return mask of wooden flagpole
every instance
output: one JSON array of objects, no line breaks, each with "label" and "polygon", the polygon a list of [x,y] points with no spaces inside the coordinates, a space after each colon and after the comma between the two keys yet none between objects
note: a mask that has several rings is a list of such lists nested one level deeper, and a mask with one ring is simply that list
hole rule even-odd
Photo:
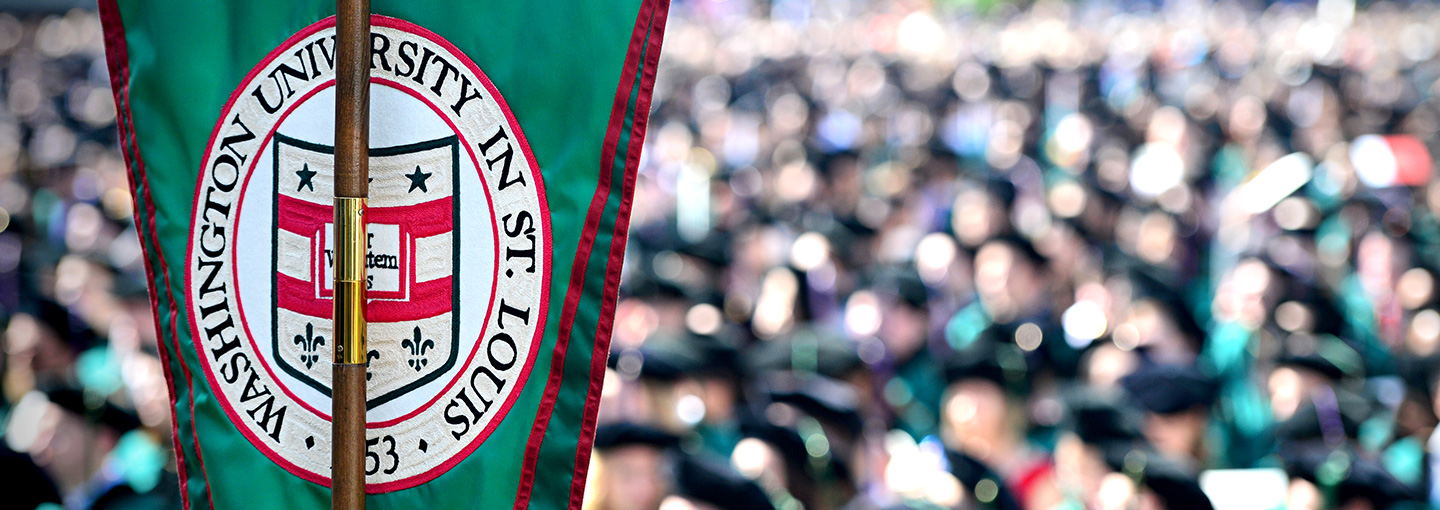
[{"label": "wooden flagpole", "polygon": [[365,420],[366,382],[365,257],[366,249],[365,202],[368,195],[369,60],[370,34],[369,0],[337,0],[336,31],[337,62],[336,79],[335,126],[334,289],[334,356],[332,396],[332,509],[363,510],[365,506]]}]

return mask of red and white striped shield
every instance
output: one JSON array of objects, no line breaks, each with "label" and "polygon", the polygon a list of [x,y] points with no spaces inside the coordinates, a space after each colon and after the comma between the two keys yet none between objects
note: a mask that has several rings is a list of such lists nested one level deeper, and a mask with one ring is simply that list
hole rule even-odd
[{"label": "red and white striped shield", "polygon": [[[454,136],[370,151],[370,189],[367,214],[367,273],[369,369],[368,408],[383,404],[442,375],[455,364],[459,347],[456,308],[460,237],[454,234],[459,228],[458,138]],[[331,369],[327,361],[332,351],[333,250],[333,147],[276,134],[274,138],[275,198],[273,241],[274,291],[272,356],[281,369],[329,397]]]}]

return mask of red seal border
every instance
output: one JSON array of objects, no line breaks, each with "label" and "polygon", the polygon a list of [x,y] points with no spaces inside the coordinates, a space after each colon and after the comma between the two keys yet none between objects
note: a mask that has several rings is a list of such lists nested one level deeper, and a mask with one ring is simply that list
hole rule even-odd
[{"label": "red seal border", "polygon": [[[543,274],[539,310],[548,310],[550,289],[553,245],[549,207],[539,165],[515,116],[493,83],[468,56],[439,35],[415,24],[397,18],[371,14],[371,25],[404,31],[425,38],[453,54],[474,74],[500,107],[530,168],[541,210],[541,221],[547,238],[544,253],[546,270]],[[488,438],[503,420],[520,395],[536,360],[544,334],[546,314],[540,314],[536,322],[531,351],[525,365],[516,379],[516,386],[495,416],[470,444],[438,466],[417,475],[390,482],[366,485],[366,494],[386,493],[418,486],[443,474],[465,459]],[[268,65],[296,43],[321,31],[335,26],[335,16],[330,16],[299,31],[282,42],[264,58],[241,80],[221,111],[206,147],[207,156],[212,149],[221,129],[243,91],[243,84],[248,84]],[[298,477],[328,487],[330,483],[329,477],[308,471],[287,460],[244,426],[236,426],[248,441],[270,460]],[[205,366],[206,378],[231,422],[238,423],[241,419],[227,399],[219,397],[218,384],[204,356],[197,356]],[[187,306],[187,314],[192,340],[198,349],[202,349],[197,321],[191,308]],[[198,175],[194,196],[197,204],[204,187],[204,161]],[[194,256],[194,244],[192,238],[187,244],[187,261]],[[191,276],[187,270],[185,286],[188,296],[192,285]],[[190,225],[193,232],[197,211],[192,210]],[[196,444],[197,456],[199,451],[197,438]]]}]

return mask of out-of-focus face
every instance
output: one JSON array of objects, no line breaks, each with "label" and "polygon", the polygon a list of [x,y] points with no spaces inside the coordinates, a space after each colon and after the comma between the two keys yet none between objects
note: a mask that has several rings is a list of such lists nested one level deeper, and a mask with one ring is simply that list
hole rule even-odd
[{"label": "out-of-focus face", "polygon": [[1085,366],[1086,381],[1089,386],[1097,388],[1105,388],[1116,387],[1121,379],[1135,370],[1139,363],[1139,358],[1134,350],[1124,350],[1111,343],[1105,343],[1093,349],[1086,359]]},{"label": "out-of-focus face", "polygon": [[[1134,332],[1134,338],[1127,340],[1136,342],[1136,346],[1145,346],[1151,360],[1161,363],[1185,364],[1193,361],[1196,354],[1188,340],[1179,331],[1171,317],[1154,301],[1144,300],[1133,305],[1127,312],[1125,321],[1117,329],[1117,341],[1121,340],[1119,331]],[[1131,331],[1127,326],[1134,327]]]},{"label": "out-of-focus face", "polygon": [[1215,311],[1218,317],[1225,320],[1235,321],[1251,329],[1259,328],[1264,322],[1268,314],[1266,298],[1272,278],[1269,268],[1260,260],[1248,259],[1239,263],[1229,275],[1222,282],[1216,296]]},{"label": "out-of-focus face", "polygon": [[888,352],[898,359],[905,360],[923,347],[928,334],[928,315],[925,310],[917,309],[898,302],[885,307],[885,311],[882,316],[878,336],[885,345]]},{"label": "out-of-focus face", "polygon": [[1318,375],[1282,366],[1273,370],[1268,381],[1269,394],[1272,411],[1277,420],[1284,420],[1290,418],[1309,397],[1314,390],[1326,382]]},{"label": "out-of-focus face", "polygon": [[[13,317],[5,332],[5,348],[11,370],[17,369],[30,372],[37,382],[62,378],[73,364],[75,356],[53,330],[39,322],[30,315],[21,313]],[[23,385],[20,390],[29,389],[29,385]]]},{"label": "out-of-focus face", "polygon": [[1408,260],[1403,260],[1402,250],[1391,239],[1381,232],[1370,232],[1362,237],[1357,250],[1356,263],[1357,273],[1366,286],[1373,291],[1393,292],[1395,283],[1402,269],[1397,270],[1400,266],[1408,265]]},{"label": "out-of-focus face", "polygon": [[1196,458],[1208,421],[1208,417],[1204,409],[1194,409],[1184,412],[1168,415],[1148,413],[1143,433],[1151,444],[1161,453],[1167,456],[1178,458]]},{"label": "out-of-focus face", "polygon": [[994,443],[1006,433],[1009,410],[1007,399],[1002,389],[991,382],[979,380],[962,380],[952,385],[943,410],[947,438],[952,442],[952,446],[978,457],[985,458],[996,445]]},{"label": "out-of-focus face", "polygon": [[1057,443],[1055,452],[1056,480],[1063,492],[1078,495],[1089,507],[1091,502],[1095,502],[1100,492],[1105,475],[1112,473],[1099,450],[1083,443],[1078,437],[1072,434],[1066,434]]},{"label": "out-of-focus face", "polygon": [[1287,492],[1286,505],[1286,510],[1319,510],[1325,508],[1324,496],[1315,485],[1304,479],[1295,479],[1290,482]]},{"label": "out-of-focus face", "polygon": [[1137,493],[1135,485],[1131,478],[1123,474],[1111,472],[1101,478],[1098,492],[1094,499],[1095,503],[1094,507],[1103,510],[1127,510],[1136,507]]},{"label": "out-of-focus face", "polygon": [[663,455],[661,451],[649,446],[634,445],[619,447],[596,453],[602,467],[598,482],[601,486],[597,492],[605,499],[596,507],[605,510],[657,510],[669,490],[662,472]]},{"label": "out-of-focus face", "polygon": [[97,448],[89,426],[77,416],[53,405],[48,405],[39,417],[37,438],[29,451],[33,459],[56,483],[63,492],[73,490],[88,480],[93,469],[98,464],[87,449]]},{"label": "out-of-focus face", "polygon": [[998,232],[997,224],[1005,220],[1003,216],[1003,209],[997,201],[980,189],[972,189],[961,193],[956,200],[955,214],[952,226],[962,244],[971,247],[977,246]]},{"label": "out-of-focus face", "polygon": [[779,489],[787,489],[788,478],[784,461],[778,451],[769,444],[759,439],[751,437],[743,439],[737,443],[731,455],[731,462],[738,472],[746,477],[756,481],[763,487],[770,490]]},{"label": "out-of-focus face", "polygon": [[998,319],[1010,317],[1020,312],[1027,303],[1020,301],[1035,291],[1036,281],[1035,268],[1026,260],[1016,252],[1015,248],[1003,242],[992,242],[983,246],[978,250],[974,260],[976,288],[982,303],[990,314]]},{"label": "out-of-focus face", "polygon": [[681,496],[672,495],[665,498],[660,506],[660,510],[719,510],[715,506],[707,503],[686,498]]}]

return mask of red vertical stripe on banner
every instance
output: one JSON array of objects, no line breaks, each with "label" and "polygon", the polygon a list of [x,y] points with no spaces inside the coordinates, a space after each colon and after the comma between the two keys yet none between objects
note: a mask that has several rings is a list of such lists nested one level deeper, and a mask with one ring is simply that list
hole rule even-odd
[{"label": "red vertical stripe on banner", "polygon": [[[192,444],[206,484],[206,493],[208,497],[209,486],[198,438],[193,428],[194,406],[194,394],[193,379],[180,351],[177,324],[176,304],[163,251],[156,234],[155,212],[149,190],[151,186],[146,176],[144,163],[134,133],[133,117],[130,109],[129,88],[130,77],[128,52],[124,26],[115,0],[100,0],[98,6],[105,37],[107,59],[113,93],[117,107],[117,124],[123,155],[130,169],[132,195],[140,191],[140,182],[144,183],[144,201],[149,221],[147,225],[139,221],[138,203],[142,197],[135,195],[137,206],[135,213],[137,230],[143,228],[148,231],[163,277],[170,308],[171,336],[174,352],[187,384],[192,425]],[[191,508],[183,450],[179,440],[178,419],[172,417],[172,440],[177,456],[177,467],[184,509]],[[148,249],[146,249],[145,265],[151,293],[152,312],[156,322],[157,339],[163,343],[164,335],[158,306],[160,292],[154,286],[156,280]],[[163,344],[159,350],[170,396],[172,411],[178,411],[173,372],[170,368]],[[206,497],[210,508],[214,509],[213,498]]]},{"label": "red vertical stripe on banner", "polygon": [[564,362],[570,339],[576,312],[583,293],[585,273],[598,230],[601,217],[610,192],[613,162],[625,117],[626,107],[637,83],[632,78],[637,72],[646,35],[655,9],[665,0],[644,0],[639,11],[620,77],[602,150],[597,187],[590,204],[585,225],[576,255],[557,333],[557,342],[553,352],[550,373],[527,446],[515,506],[516,510],[527,509],[531,498],[538,456],[558,395],[564,372]]},{"label": "red vertical stripe on banner", "polygon": [[633,191],[648,122],[652,93],[668,12],[668,4],[660,6],[655,15],[644,63],[629,148],[626,158],[625,179],[607,266],[606,282],[601,297],[602,302],[592,355],[589,384],[578,446],[570,497],[570,510],[578,510],[582,503],[595,431],[600,397],[603,386],[625,249],[627,244],[630,213],[633,200]]}]

